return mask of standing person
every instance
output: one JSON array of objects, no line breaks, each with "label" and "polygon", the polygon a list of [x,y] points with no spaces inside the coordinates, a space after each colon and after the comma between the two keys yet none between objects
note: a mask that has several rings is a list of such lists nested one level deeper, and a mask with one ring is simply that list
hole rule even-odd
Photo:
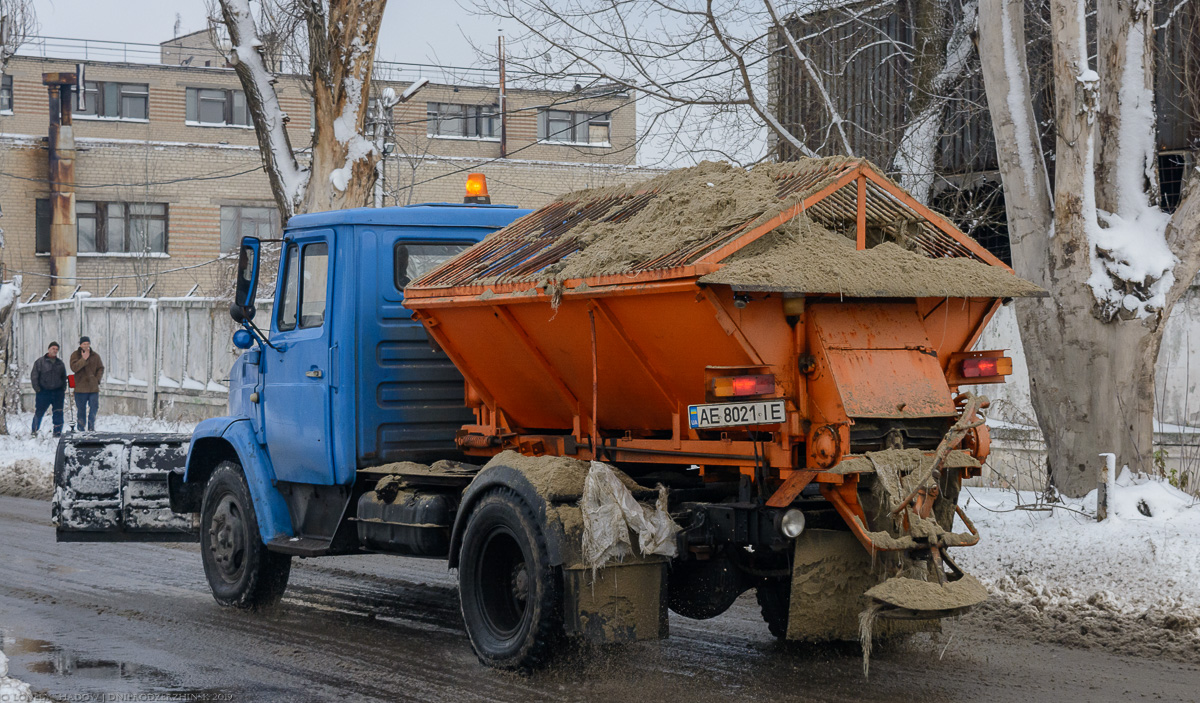
[{"label": "standing person", "polygon": [[94,431],[97,411],[100,384],[104,371],[104,366],[99,354],[90,348],[90,337],[84,336],[80,338],[79,348],[70,356],[70,365],[75,377],[75,400],[77,408],[77,422],[80,431]]},{"label": "standing person", "polygon": [[59,356],[59,343],[51,342],[45,355],[36,360],[31,371],[31,380],[35,396],[35,409],[32,425],[32,431],[36,436],[46,409],[52,406],[53,434],[56,437],[60,436],[63,428],[63,410],[67,376],[65,366]]}]

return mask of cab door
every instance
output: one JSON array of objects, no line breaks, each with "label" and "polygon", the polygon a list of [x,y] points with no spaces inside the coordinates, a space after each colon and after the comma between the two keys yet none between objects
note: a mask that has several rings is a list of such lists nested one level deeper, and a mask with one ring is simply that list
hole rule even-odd
[{"label": "cab door", "polygon": [[302,231],[285,242],[276,294],[277,300],[270,338],[271,345],[261,350],[264,360],[262,401],[266,445],[278,480],[331,486],[335,481],[333,464],[331,375],[336,371],[338,346],[332,344],[330,318],[334,259],[333,230]]}]

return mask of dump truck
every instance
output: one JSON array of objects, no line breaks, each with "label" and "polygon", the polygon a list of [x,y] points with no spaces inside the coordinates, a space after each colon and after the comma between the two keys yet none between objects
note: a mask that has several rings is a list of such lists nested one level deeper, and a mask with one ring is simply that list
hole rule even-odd
[{"label": "dump truck", "polygon": [[989,319],[1007,299],[1043,293],[862,159],[834,158],[764,165],[748,170],[708,162],[636,185],[573,192],[534,212],[483,204],[350,210],[295,216],[283,233],[269,324],[256,325],[256,288],[265,242],[242,240],[232,313],[241,354],[230,373],[229,416],[202,421],[191,436],[68,434],[59,446],[53,514],[60,540],[197,540],[211,592],[220,604],[250,609],[274,604],[284,595],[292,558],[373,552],[445,559],[457,573],[463,622],[480,662],[501,669],[528,670],[551,660],[564,641],[626,642],[667,637],[671,612],[687,618],[715,618],[752,590],[771,634],[811,642],[859,638],[867,622],[879,637],[926,629],[983,601],[986,589],[956,564],[950,550],[975,544],[980,536],[956,502],[964,479],[978,475],[989,451],[985,398],[965,389],[1003,381],[1013,366],[1002,350],[972,350]]}]

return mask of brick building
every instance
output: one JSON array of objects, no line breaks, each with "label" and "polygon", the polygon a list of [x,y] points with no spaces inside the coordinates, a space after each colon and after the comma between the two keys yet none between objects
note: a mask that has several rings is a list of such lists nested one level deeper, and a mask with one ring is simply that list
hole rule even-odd
[{"label": "brick building", "polygon": [[[232,273],[228,253],[242,234],[277,232],[279,223],[238,78],[202,32],[153,45],[123,45],[100,60],[85,60],[85,110],[74,113],[78,285],[93,295],[212,296],[224,292]],[[502,159],[496,86],[475,72],[469,85],[432,81],[380,120],[395,148],[386,156],[377,201],[385,205],[461,200],[467,171],[486,173],[493,201],[533,207],[571,190],[640,180],[654,174],[636,165],[636,113],[633,94],[610,90],[557,92],[508,88],[507,155]],[[48,93],[41,74],[74,71],[79,60],[73,50],[45,50],[41,56],[17,54],[10,62],[0,88],[0,203],[5,240],[2,256],[6,271],[25,273],[24,297],[38,299],[49,286]],[[301,152],[311,144],[311,110],[303,76],[280,75],[277,88],[293,146]],[[389,87],[400,95],[413,81],[401,79],[397,64],[383,65],[372,89],[378,93]]]}]

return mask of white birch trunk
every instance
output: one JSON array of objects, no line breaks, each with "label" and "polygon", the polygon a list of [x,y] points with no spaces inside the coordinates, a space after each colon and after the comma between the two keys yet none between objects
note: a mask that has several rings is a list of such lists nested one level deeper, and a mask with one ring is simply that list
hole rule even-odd
[{"label": "white birch trunk", "polygon": [[[1050,298],[1020,301],[1017,310],[1030,369],[1032,400],[1047,443],[1050,477],[1057,489],[1078,497],[1096,487],[1104,452],[1114,452],[1120,465],[1148,469],[1153,453],[1154,370],[1165,320],[1186,284],[1175,284],[1159,312],[1144,318],[1104,314],[1091,286],[1094,232],[1097,226],[1097,194],[1119,192],[1115,168],[1097,174],[1093,155],[1097,94],[1102,79],[1088,68],[1083,3],[1076,0],[1051,0],[1057,128],[1056,177],[1052,208],[1042,154],[1034,123],[1024,48],[1023,0],[981,0],[979,42],[987,95],[997,141],[1016,271],[1048,289]],[[1200,223],[1197,180],[1196,176],[1166,234],[1180,258],[1177,277],[1189,282],[1200,266],[1200,246],[1179,233]],[[1128,153],[1129,145],[1110,133],[1112,154]],[[1112,13],[1115,2],[1102,3],[1100,13]],[[1113,18],[1101,16],[1100,25]]]}]

